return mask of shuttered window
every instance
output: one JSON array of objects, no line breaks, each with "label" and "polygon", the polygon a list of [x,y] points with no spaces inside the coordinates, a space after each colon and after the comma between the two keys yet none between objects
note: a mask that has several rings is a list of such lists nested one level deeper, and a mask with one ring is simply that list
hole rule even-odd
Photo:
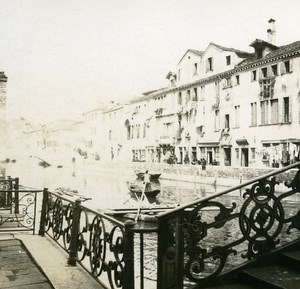
[{"label": "shuttered window", "polygon": [[278,111],[278,99],[274,99],[272,100],[271,101],[271,124],[275,124],[279,122]]},{"label": "shuttered window", "polygon": [[267,100],[265,101],[261,101],[261,125],[267,125],[268,123],[268,102]]},{"label": "shuttered window", "polygon": [[251,103],[251,126],[257,126],[257,103],[255,102],[253,103]]}]

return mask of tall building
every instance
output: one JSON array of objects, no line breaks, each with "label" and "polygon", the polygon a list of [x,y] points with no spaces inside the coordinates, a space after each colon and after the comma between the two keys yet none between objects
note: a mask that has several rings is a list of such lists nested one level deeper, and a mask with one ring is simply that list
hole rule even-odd
[{"label": "tall building", "polygon": [[281,166],[299,160],[300,136],[300,86],[300,41],[282,46],[276,46],[275,38],[276,34],[275,25],[275,20],[270,19],[267,34],[267,40],[256,39],[249,45],[255,50],[251,53],[210,43],[204,51],[188,49],[179,62],[176,69],[176,73],[170,72],[167,76],[169,83],[168,87],[153,92],[148,95],[148,101],[154,102],[155,121],[151,122],[155,129],[156,150],[159,156],[159,161],[166,161],[171,154],[175,153],[179,163],[196,163],[204,159],[208,164],[230,166],[260,166]]}]

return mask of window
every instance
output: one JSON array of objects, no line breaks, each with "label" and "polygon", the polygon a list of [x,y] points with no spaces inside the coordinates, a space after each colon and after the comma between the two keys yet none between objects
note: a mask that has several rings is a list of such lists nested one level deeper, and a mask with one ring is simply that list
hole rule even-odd
[{"label": "window", "polygon": [[209,57],[206,62],[206,72],[211,71],[213,71],[213,58],[211,57]]},{"label": "window", "polygon": [[219,159],[220,157],[220,152],[219,147],[215,147],[214,150],[214,157],[215,159]]},{"label": "window", "polygon": [[239,85],[240,83],[240,77],[241,76],[237,75],[235,77],[235,85]]},{"label": "window", "polygon": [[204,100],[205,98],[205,86],[204,85],[200,87],[201,95],[201,100]]},{"label": "window", "polygon": [[253,103],[251,103],[251,126],[257,126],[257,103],[255,102]]},{"label": "window", "polygon": [[268,109],[269,105],[268,100],[264,100],[266,101],[261,101],[261,125],[267,125],[268,123]]},{"label": "window", "polygon": [[136,137],[139,138],[140,136],[140,125],[137,125],[136,128]]},{"label": "window", "polygon": [[267,78],[267,67],[263,68],[261,70],[261,75],[263,78]]},{"label": "window", "polygon": [[179,92],[178,95],[178,104],[181,105],[182,103],[182,92]]},{"label": "window", "polygon": [[231,56],[229,55],[227,56],[226,57],[226,65],[230,65],[231,63]]},{"label": "window", "polygon": [[251,72],[251,81],[256,81],[257,79],[257,71],[255,70]]},{"label": "window", "polygon": [[263,98],[269,98],[273,97],[274,91],[275,80],[274,78],[272,79],[261,79],[259,80],[260,88],[260,97]]},{"label": "window", "polygon": [[255,158],[255,148],[251,148],[251,159],[254,160]]},{"label": "window", "polygon": [[179,69],[178,72],[178,81],[182,80],[181,79],[181,69]]},{"label": "window", "polygon": [[215,91],[216,95],[219,95],[220,89],[220,82],[219,81],[215,81]]},{"label": "window", "polygon": [[271,102],[271,124],[277,124],[279,122],[278,107],[278,99],[272,99]]},{"label": "window", "polygon": [[291,59],[286,61],[285,61],[281,63],[280,67],[281,71],[281,74],[291,73],[292,71],[292,61]]},{"label": "window", "polygon": [[131,127],[129,124],[127,127],[127,140],[130,140],[131,136]]},{"label": "window", "polygon": [[194,63],[194,69],[193,74],[194,76],[198,74],[198,67],[197,63]]},{"label": "window", "polygon": [[283,112],[283,121],[284,123],[288,123],[291,122],[291,116],[290,101],[289,97],[284,97]]},{"label": "window", "polygon": [[238,128],[240,127],[240,105],[236,105],[238,106],[235,106],[235,127]]},{"label": "window", "polygon": [[272,75],[275,76],[279,75],[278,74],[277,63],[276,65],[272,65],[271,67],[272,71]]},{"label": "window", "polygon": [[147,123],[144,123],[143,130],[143,138],[147,137],[146,136]]},{"label": "window", "polygon": [[286,73],[289,73],[290,71],[290,62],[289,61],[285,61],[284,64]]},{"label": "window", "polygon": [[257,55],[258,60],[259,59],[263,57],[263,49],[262,48],[258,48],[256,51]]},{"label": "window", "polygon": [[228,76],[225,80],[224,85],[223,83],[223,88],[227,88],[232,87],[232,84],[230,76],[229,78]]},{"label": "window", "polygon": [[220,123],[219,110],[215,110],[215,131],[219,131],[220,127]]},{"label": "window", "polygon": [[237,160],[239,160],[239,148],[235,148],[236,161]]},{"label": "window", "polygon": [[198,96],[197,87],[195,87],[194,89],[193,87],[194,96],[193,97],[193,101],[198,101]]},{"label": "window", "polygon": [[190,101],[191,97],[191,95],[190,90],[187,90],[186,99],[186,103],[188,103]]},{"label": "window", "polygon": [[133,139],[134,135],[134,127],[132,124],[130,131],[130,139]]},{"label": "window", "polygon": [[225,128],[230,128],[230,118],[229,114],[225,114]]},{"label": "window", "polygon": [[109,134],[109,140],[112,140],[112,131],[110,129]]}]

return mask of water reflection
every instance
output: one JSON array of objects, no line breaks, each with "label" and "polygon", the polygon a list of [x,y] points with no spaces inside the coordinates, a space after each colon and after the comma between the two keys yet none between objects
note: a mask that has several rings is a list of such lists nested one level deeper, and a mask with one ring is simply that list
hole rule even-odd
[{"label": "water reflection", "polygon": [[[136,197],[129,192],[127,182],[132,180],[136,180],[136,175],[134,171],[126,170],[119,168],[105,167],[99,162],[79,164],[71,161],[69,165],[59,168],[55,166],[41,167],[39,164],[40,160],[34,158],[24,157],[16,162],[7,164],[7,175],[20,178],[20,183],[26,186],[36,188],[47,188],[51,191],[61,187],[67,187],[72,190],[76,190],[80,194],[93,199],[89,202],[93,207],[102,208],[117,207],[125,203],[132,203],[137,202]],[[163,179],[163,176],[153,184],[159,185],[160,191],[154,201],[159,204],[167,205],[172,204],[180,204],[192,201],[207,196],[216,192],[217,188],[216,186],[197,183],[192,183]]]}]

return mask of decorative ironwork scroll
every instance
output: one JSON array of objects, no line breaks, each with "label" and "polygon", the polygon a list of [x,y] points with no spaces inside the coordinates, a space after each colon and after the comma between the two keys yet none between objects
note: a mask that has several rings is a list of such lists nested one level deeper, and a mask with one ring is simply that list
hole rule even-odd
[{"label": "decorative ironwork scroll", "polygon": [[8,229],[6,228],[17,230],[29,230],[34,231],[35,227],[36,215],[36,205],[37,193],[42,191],[34,190],[18,190],[18,178],[8,178],[10,179],[0,180],[0,229]]},{"label": "decorative ironwork scroll", "polygon": [[[124,238],[125,236],[123,224],[107,216],[84,207],[80,205],[80,214],[78,228],[78,233],[76,237],[77,249],[77,259],[92,275],[111,288],[123,288],[124,262]],[[70,251],[70,244],[73,237],[71,233],[74,222],[73,216],[74,212],[74,201],[59,196],[55,194],[50,193],[48,199],[46,217],[46,231],[51,237],[63,246],[66,251]]]},{"label": "decorative ironwork scroll", "polygon": [[[170,243],[175,244],[175,240],[180,239],[173,228],[180,228],[179,233],[183,234],[182,244],[177,245],[183,249],[183,256],[175,261],[183,268],[183,282],[200,284],[209,282],[217,277],[220,273],[253,259],[270,252],[288,240],[300,240],[300,211],[299,207],[300,181],[300,171],[298,163],[253,180],[212,196],[191,204],[162,215],[160,226],[168,222],[165,244]],[[281,174],[279,179],[286,178],[288,174],[294,174],[292,180],[279,184],[276,180],[275,176]],[[159,243],[159,251],[162,247],[164,256],[168,256],[170,252],[170,246],[166,246]],[[171,285],[163,283],[166,276],[160,275],[158,288]],[[167,260],[163,257],[159,258],[159,268],[163,268]],[[179,214],[183,214],[183,219],[178,223],[174,217]],[[241,189],[245,192],[240,196]],[[296,173],[291,170],[297,168]],[[176,286],[182,286],[179,282]]]}]

